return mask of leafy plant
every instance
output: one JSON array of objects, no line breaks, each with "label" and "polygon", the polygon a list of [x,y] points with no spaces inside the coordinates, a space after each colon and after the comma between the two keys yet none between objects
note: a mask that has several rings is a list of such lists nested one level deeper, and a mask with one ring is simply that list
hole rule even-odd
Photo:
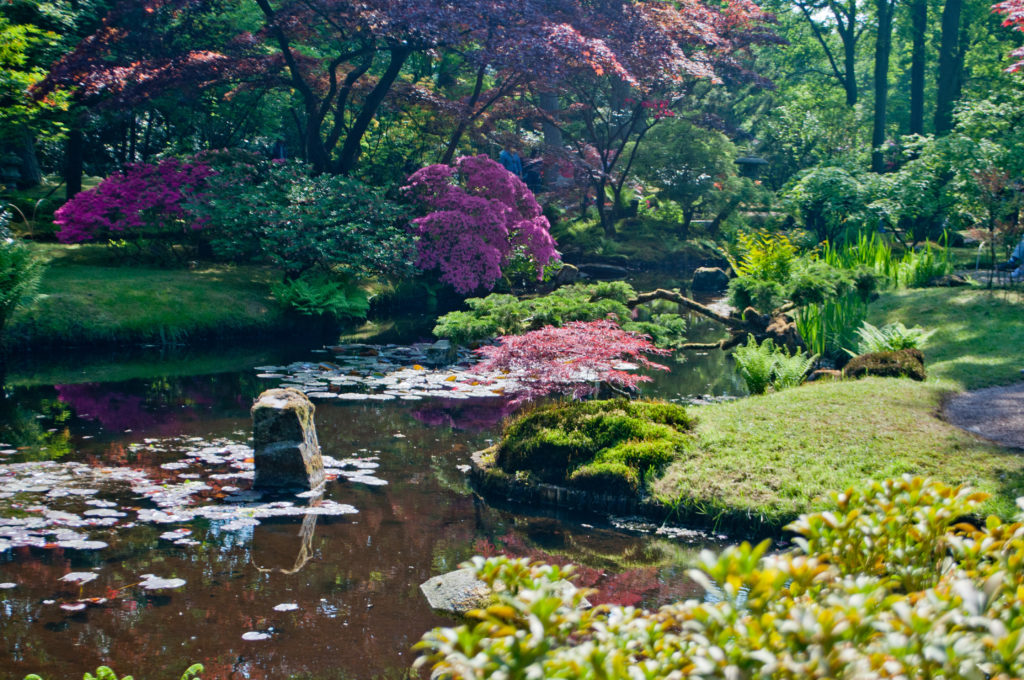
[{"label": "leafy plant", "polygon": [[[29,247],[9,237],[0,240],[0,334],[13,311],[27,302],[35,291],[41,279],[45,266],[45,261],[34,254]],[[0,212],[0,227],[2,227],[4,213]]]},{"label": "leafy plant", "polygon": [[442,281],[450,284],[460,293],[469,293],[479,289],[491,289],[515,256],[527,256],[533,261],[538,280],[543,276],[543,266],[558,258],[548,221],[532,193],[520,179],[486,156],[460,157],[453,166],[438,164],[425,167],[410,176],[404,191],[429,211],[427,215],[413,220],[414,230],[419,239],[417,265],[424,270],[440,269]]},{"label": "leafy plant", "polygon": [[798,256],[798,250],[786,234],[763,231],[759,231],[752,234],[741,232],[737,235],[737,244],[740,254],[738,258],[729,257],[730,264],[738,276],[782,284],[788,281]]},{"label": "leafy plant", "polygon": [[271,289],[275,298],[285,307],[307,316],[326,316],[338,319],[365,319],[369,308],[369,300],[366,292],[353,283],[328,277],[319,273],[308,273],[300,277],[272,284]]},{"label": "leafy plant", "polygon": [[628,283],[617,281],[591,284],[575,284],[563,286],[544,296],[519,298],[506,294],[492,294],[482,298],[470,298],[465,301],[470,311],[455,311],[440,317],[433,331],[436,336],[461,344],[478,342],[500,335],[515,335],[549,326],[559,327],[571,321],[592,321],[609,318],[618,319],[622,330],[650,335],[659,347],[679,346],[685,339],[686,322],[680,315],[671,313],[652,314],[648,319],[632,322],[633,312],[626,304],[637,293]]},{"label": "leafy plant", "polygon": [[852,356],[859,354],[894,351],[905,349],[921,349],[934,331],[927,332],[920,327],[907,328],[903,323],[899,322],[884,325],[880,329],[865,320],[857,332],[860,338],[856,354],[850,350],[846,351]]},{"label": "leafy plant", "polygon": [[795,321],[798,331],[812,353],[835,360],[845,356],[845,348],[850,346],[854,341],[857,329],[862,325],[867,313],[867,301],[858,294],[854,293],[815,305],[809,305],[799,309]]},{"label": "leafy plant", "polygon": [[784,348],[776,346],[773,340],[767,339],[758,344],[752,335],[749,334],[747,344],[739,346],[733,352],[737,367],[751,394],[763,394],[770,385],[776,391],[800,385],[805,375],[817,359],[817,355],[809,356],[803,352],[795,352],[791,354]]},{"label": "leafy plant", "polygon": [[435,674],[456,680],[485,677],[662,678],[904,678],[1016,678],[1024,674],[1020,588],[1024,586],[1024,523],[989,518],[979,527],[960,521],[975,512],[986,496],[967,489],[907,476],[830,494],[828,510],[804,515],[787,528],[797,534],[793,551],[769,552],[770,541],[732,546],[717,554],[705,550],[690,576],[703,586],[707,596],[670,604],[655,611],[612,605],[584,609],[579,605],[587,590],[557,589],[555,579],[572,578],[572,570],[506,558],[475,558],[469,564],[494,593],[495,604],[470,613],[471,622],[454,628],[437,628],[422,637],[415,666],[429,665]]},{"label": "leafy plant", "polygon": [[933,249],[930,243],[918,251],[909,250],[900,261],[897,273],[897,279],[901,287],[908,288],[918,288],[927,286],[931,280],[937,277],[952,273],[954,268],[951,257],[951,253],[948,248]]},{"label": "leafy plant", "polygon": [[[89,672],[84,673],[83,680],[118,680],[117,674],[109,667],[105,666],[100,666],[96,671],[95,675]],[[198,663],[190,666],[182,675],[180,680],[200,680],[199,676],[204,670],[203,665]],[[34,674],[30,674],[23,680],[44,680],[38,675]],[[133,680],[133,676],[125,676],[119,680]]]},{"label": "leafy plant", "polygon": [[603,385],[616,390],[633,390],[639,383],[650,381],[650,377],[628,372],[639,366],[660,370],[669,370],[665,366],[650,361],[645,354],[664,355],[670,351],[657,348],[643,336],[625,331],[612,321],[598,320],[589,322],[570,322],[559,328],[549,326],[523,334],[498,337],[498,345],[485,346],[475,351],[484,357],[474,370],[482,374],[501,372],[516,385],[516,401],[523,401],[550,394],[571,394],[578,398],[595,393]]}]

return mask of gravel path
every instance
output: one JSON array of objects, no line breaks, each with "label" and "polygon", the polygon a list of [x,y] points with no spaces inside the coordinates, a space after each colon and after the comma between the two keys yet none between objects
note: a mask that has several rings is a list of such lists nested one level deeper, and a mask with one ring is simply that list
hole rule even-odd
[{"label": "gravel path", "polygon": [[945,407],[946,416],[953,424],[1004,446],[1024,449],[1024,382],[1008,386],[982,389],[960,395],[950,400]]}]

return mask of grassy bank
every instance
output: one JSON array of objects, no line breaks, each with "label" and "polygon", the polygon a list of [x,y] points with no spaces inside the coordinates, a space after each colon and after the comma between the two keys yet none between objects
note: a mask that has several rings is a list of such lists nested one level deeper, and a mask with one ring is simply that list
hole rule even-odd
[{"label": "grassy bank", "polygon": [[207,338],[280,331],[291,323],[279,306],[270,298],[269,283],[273,275],[269,269],[256,267],[200,266],[187,269],[163,269],[122,265],[112,262],[102,246],[36,246],[50,261],[36,300],[11,318],[4,333],[4,344],[12,353],[45,347],[142,343],[164,344]]},{"label": "grassy bank", "polygon": [[948,483],[966,483],[994,495],[984,509],[1007,517],[1015,513],[1014,498],[1024,495],[1024,455],[993,445],[945,422],[941,417],[941,402],[953,392],[1018,381],[1024,362],[1024,302],[1018,294],[970,289],[923,289],[888,293],[872,306],[871,320],[876,323],[898,321],[936,330],[925,350],[929,379],[924,384],[897,378],[811,384],[777,393],[691,409],[697,420],[695,450],[677,459],[654,485],[654,492],[668,504],[733,524],[744,519],[779,527],[800,513],[824,506],[823,494],[869,479],[880,479],[908,473],[933,477]]}]

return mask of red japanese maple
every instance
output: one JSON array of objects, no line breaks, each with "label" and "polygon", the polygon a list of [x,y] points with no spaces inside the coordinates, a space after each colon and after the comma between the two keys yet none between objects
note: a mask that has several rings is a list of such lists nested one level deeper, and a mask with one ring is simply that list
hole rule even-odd
[{"label": "red japanese maple", "polygon": [[474,370],[484,374],[502,372],[518,384],[515,401],[519,402],[554,393],[569,394],[577,398],[596,393],[603,383],[616,389],[633,390],[639,383],[651,381],[651,377],[631,372],[640,367],[669,371],[666,366],[649,361],[645,354],[664,355],[671,351],[655,347],[646,336],[622,330],[613,320],[600,320],[589,322],[570,322],[561,327],[549,326],[517,336],[501,336],[497,345],[482,347],[476,351],[485,358]]},{"label": "red japanese maple", "polygon": [[[1024,0],[1006,0],[993,6],[993,11],[1007,15],[1003,22],[1003,26],[1012,26],[1021,31],[1024,31]],[[1012,57],[1020,58],[1021,60],[1010,66],[1008,70],[1012,72],[1017,71],[1024,71],[1024,46],[1010,53]]]}]

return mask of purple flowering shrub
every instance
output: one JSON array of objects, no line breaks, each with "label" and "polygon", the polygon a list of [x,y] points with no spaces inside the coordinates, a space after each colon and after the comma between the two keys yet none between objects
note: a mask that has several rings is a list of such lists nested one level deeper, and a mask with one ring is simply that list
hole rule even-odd
[{"label": "purple flowering shrub", "polygon": [[520,179],[484,155],[458,158],[453,166],[437,164],[424,167],[410,176],[405,191],[430,213],[413,221],[413,231],[418,237],[417,266],[424,270],[440,269],[440,279],[464,294],[483,288],[490,289],[502,278],[502,272],[513,259],[521,255],[532,260],[539,278],[543,276],[543,266],[559,258],[554,241],[549,232],[550,225],[532,193]]},{"label": "purple flowering shrub", "polygon": [[151,238],[184,235],[203,228],[205,222],[192,214],[188,206],[200,199],[207,180],[215,171],[206,163],[169,158],[154,164],[130,164],[121,172],[109,176],[93,189],[81,192],[55,212],[55,222],[59,228],[56,238],[65,243],[78,243],[92,241]]}]

